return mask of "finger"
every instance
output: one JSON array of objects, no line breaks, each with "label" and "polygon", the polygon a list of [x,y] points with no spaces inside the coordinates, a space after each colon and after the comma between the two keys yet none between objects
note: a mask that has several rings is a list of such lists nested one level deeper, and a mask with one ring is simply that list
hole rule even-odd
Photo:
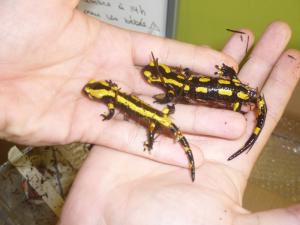
[{"label": "finger", "polygon": [[243,215],[240,215],[236,217],[233,223],[237,225],[251,224],[252,225],[286,225],[286,224],[291,225],[297,225],[299,224],[300,212],[300,206],[299,204],[288,208],[277,209],[261,212]]},{"label": "finger", "polygon": [[245,118],[241,114],[228,110],[207,107],[203,106],[193,105],[188,105],[176,104],[176,110],[174,116],[174,120],[177,125],[185,132],[191,134],[198,135],[211,136],[218,137],[226,139],[234,139],[238,138],[245,132],[246,124]]},{"label": "finger", "polygon": [[282,22],[275,22],[268,26],[268,27],[255,47],[252,53],[250,54],[249,59],[241,69],[239,73],[239,77],[243,83],[248,83],[252,87],[258,87],[260,90],[274,65],[286,47],[289,40],[291,36],[291,31],[289,27],[286,23]]},{"label": "finger", "polygon": [[[298,81],[300,76],[300,55],[299,51],[295,50],[288,50],[280,57],[277,63],[271,73],[269,78],[264,86],[263,91],[268,110],[265,124],[259,137],[254,146],[248,154],[244,154],[240,155],[238,159],[230,161],[229,164],[245,174],[249,174],[251,169],[253,165],[268,139],[283,113],[285,108]],[[247,119],[249,126],[247,126],[247,130],[243,136],[240,140],[244,143],[248,139],[250,135],[253,131],[256,119],[254,114],[247,114]],[[240,160],[245,160],[242,158],[248,158],[243,165],[240,164]],[[288,57],[290,56],[294,58]]]},{"label": "finger", "polygon": [[[121,154],[105,147],[95,146],[91,151],[78,173],[70,191],[67,200],[64,205],[59,225],[86,225],[111,224],[114,213],[122,213],[128,211],[128,201],[132,200],[131,192],[138,186],[143,183],[145,184],[155,180],[161,181],[160,185],[167,186],[164,182],[168,183],[170,177],[176,177],[176,183],[180,182],[181,185],[185,184],[192,185],[188,176],[188,172],[179,168],[164,166],[159,163],[154,163],[149,160],[145,160],[138,157]],[[116,219],[113,224],[127,224]]]},{"label": "finger", "polygon": [[237,31],[241,33],[234,33],[230,39],[226,44],[223,49],[222,52],[232,57],[236,62],[241,63],[247,53],[252,46],[254,42],[254,37],[253,33],[249,30],[243,29],[241,29]]},{"label": "finger", "polygon": [[134,63],[138,65],[144,65],[148,64],[151,59],[150,51],[152,51],[155,57],[159,59],[160,62],[171,66],[180,66],[187,67],[196,72],[207,74],[214,74],[215,70],[215,65],[220,65],[224,63],[237,69],[238,65],[231,57],[207,47],[193,45],[169,39],[161,38],[139,33],[132,33],[132,52]]},{"label": "finger", "polygon": [[[300,53],[296,50],[288,50],[280,57],[262,91],[265,97],[268,110],[267,115],[266,122],[259,137],[254,146],[248,154],[242,154],[237,158],[231,161],[226,161],[226,164],[236,169],[245,175],[249,175],[252,167],[258,156],[259,155],[272,132],[283,113],[286,105],[300,77]],[[218,161],[223,162],[233,153],[242,147],[253,131],[256,118],[253,112],[246,115],[247,119],[247,130],[240,139],[236,140],[236,141],[220,139],[212,137],[204,137],[198,140],[199,147],[201,145],[201,150],[204,154],[205,158],[211,161]],[[193,139],[189,138],[192,142]]]},{"label": "finger", "polygon": [[[80,224],[90,225],[105,224],[104,217],[104,211],[102,207],[105,203],[104,199],[105,199],[107,192],[113,183],[120,181],[122,177],[108,181],[100,178],[105,174],[105,171],[110,171],[115,169],[111,167],[107,168],[101,161],[103,155],[101,154],[105,148],[99,148],[94,151],[94,147],[81,167],[78,173],[69,193],[66,201],[63,208],[58,225],[82,225]],[[108,189],[103,189],[103,184],[108,185]],[[119,167],[116,164],[115,167]]]},{"label": "finger", "polygon": [[[188,167],[188,162],[183,147],[179,143],[174,141],[174,136],[169,128],[161,128],[167,131],[167,136],[160,130],[156,133],[160,136],[154,140],[153,150],[149,153],[148,151],[143,151],[144,147],[143,145],[147,138],[147,129],[148,124],[147,119],[145,124],[141,121],[145,118],[141,117],[132,117],[129,121],[114,119],[107,121],[103,121],[99,114],[107,111],[107,107],[103,104],[99,104],[98,102],[88,101],[88,99],[84,99],[78,103],[80,105],[74,116],[76,120],[72,125],[72,131],[69,135],[68,139],[88,143],[102,145],[121,151],[125,151],[128,153],[137,155],[157,161],[178,166]],[[202,154],[199,148],[195,147],[192,149],[194,156],[195,164],[200,165],[202,161]],[[118,108],[115,114],[119,113]]]},{"label": "finger", "polygon": [[286,106],[299,79],[300,75],[300,52],[297,50],[287,50],[280,58],[274,68],[269,79],[267,81],[262,90],[265,96],[268,105],[268,111],[267,120],[269,120],[268,125],[268,129],[273,129],[282,115]]},{"label": "finger", "polygon": [[[115,120],[107,122],[106,127],[99,132],[99,128],[96,128],[93,136],[85,138],[88,143],[98,144],[115,149],[121,151],[139,156],[168,164],[181,166],[184,167],[188,167],[189,165],[188,161],[183,148],[180,144],[174,140],[174,137],[169,137],[159,131],[157,133],[157,137],[155,138],[152,150],[149,153],[146,149],[144,152],[144,143],[147,139],[147,128],[127,121],[122,121]],[[202,162],[202,154],[199,148],[196,146],[191,149],[192,151],[196,166],[199,166]],[[186,137],[186,138],[189,143],[189,138]]]},{"label": "finger", "polygon": [[[196,105],[176,104],[175,110],[174,114],[169,115],[173,122],[185,133],[196,135],[212,136],[227,139],[235,139],[241,136],[245,131],[246,126],[245,119],[241,114],[228,110]],[[161,111],[167,106],[160,104],[152,104],[153,98],[145,96],[138,96],[144,101],[156,109]],[[120,117],[114,117],[119,118],[124,120],[122,116]]]},{"label": "finger", "polygon": [[[253,152],[249,157],[253,160],[249,160],[254,162],[259,155],[272,132],[282,115],[287,104],[298,81],[300,76],[300,52],[296,50],[289,50],[283,53],[276,64],[262,90],[265,98],[268,110],[265,125],[259,138],[256,144],[257,151]],[[248,136],[252,131],[247,129]],[[293,58],[288,57],[292,56]]]},{"label": "finger", "polygon": [[[174,123],[185,133],[198,135],[213,136],[228,139],[235,139],[239,137],[244,133],[246,124],[244,117],[240,114],[230,111],[231,110],[218,109],[202,106],[192,105],[176,104],[175,113],[170,115],[169,116]],[[80,104],[80,110],[83,110],[79,114],[84,116],[82,119],[86,121],[91,121],[92,126],[96,125],[97,129],[100,126],[110,122],[111,121],[101,121],[101,119],[98,115],[107,111],[107,107],[102,103],[91,101],[86,101],[89,99],[84,99]],[[143,121],[143,116],[134,115],[130,121],[124,121],[124,113],[120,112],[119,109],[116,109],[116,114],[113,118],[116,127],[124,123],[123,122],[135,124],[134,119],[139,122]],[[159,110],[161,111],[167,106],[158,104],[153,105],[152,103],[153,99],[145,96],[140,96],[140,98],[147,103],[152,105],[154,110]],[[91,126],[89,122],[89,127]],[[130,111],[128,111],[129,115]]]}]

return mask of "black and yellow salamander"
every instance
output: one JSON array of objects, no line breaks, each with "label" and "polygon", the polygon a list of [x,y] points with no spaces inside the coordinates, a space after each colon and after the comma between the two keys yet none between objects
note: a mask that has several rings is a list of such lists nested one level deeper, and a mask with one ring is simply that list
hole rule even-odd
[{"label": "black and yellow salamander", "polygon": [[142,119],[149,124],[148,129],[148,134],[147,141],[144,142],[144,146],[145,150],[151,151],[153,145],[155,132],[156,133],[160,127],[165,128],[170,130],[175,137],[178,142],[182,145],[185,152],[188,158],[192,181],[194,181],[195,177],[195,165],[193,155],[190,147],[188,141],[176,125],[172,121],[169,116],[170,114],[174,112],[174,105],[168,106],[161,111],[154,108],[150,105],[146,103],[136,96],[127,94],[123,92],[121,92],[117,85],[111,81],[103,81],[91,80],[84,86],[83,91],[90,98],[97,101],[101,101],[107,105],[108,109],[108,114],[101,114],[104,120],[108,120],[112,118],[115,112],[115,108],[119,109],[128,115],[132,116],[138,119]]},{"label": "black and yellow salamander", "polygon": [[260,134],[264,125],[267,113],[267,107],[265,99],[258,91],[241,82],[238,78],[236,73],[233,68],[229,67],[224,64],[221,66],[216,66],[218,72],[215,73],[220,76],[214,77],[196,74],[188,69],[182,69],[174,67],[170,67],[164,64],[159,64],[152,54],[153,60],[141,70],[143,75],[148,83],[159,86],[164,89],[165,93],[154,95],[155,102],[164,103],[176,102],[182,100],[191,103],[212,103],[212,105],[223,108],[227,108],[237,112],[242,112],[241,107],[244,105],[255,105],[257,113],[257,123],[253,132],[242,148],[237,151],[228,158],[229,161],[233,159],[245,151],[249,151],[252,147]]}]

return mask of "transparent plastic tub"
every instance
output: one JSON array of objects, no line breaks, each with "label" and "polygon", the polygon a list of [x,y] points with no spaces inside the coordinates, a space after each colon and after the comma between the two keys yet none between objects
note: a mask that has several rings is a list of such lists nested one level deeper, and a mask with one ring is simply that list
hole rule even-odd
[{"label": "transparent plastic tub", "polygon": [[296,203],[300,203],[300,123],[299,121],[283,117],[280,121],[265,147],[254,167],[248,182],[244,198],[244,206],[251,211],[258,211],[275,208],[288,206]]},{"label": "transparent plastic tub", "polygon": [[88,152],[86,145],[78,144],[70,144],[72,145],[35,148],[33,149],[29,147],[21,150],[14,146],[9,152],[9,161],[0,167],[0,225],[52,225],[56,223],[63,203],[76,174],[80,167]]}]

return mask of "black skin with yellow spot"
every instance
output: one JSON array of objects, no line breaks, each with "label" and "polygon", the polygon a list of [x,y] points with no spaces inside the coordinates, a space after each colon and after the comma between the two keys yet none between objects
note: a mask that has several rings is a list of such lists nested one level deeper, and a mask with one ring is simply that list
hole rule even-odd
[{"label": "black skin with yellow spot", "polygon": [[163,64],[159,64],[152,54],[153,61],[142,69],[143,74],[147,82],[151,84],[156,85],[164,89],[165,92],[154,96],[155,102],[163,104],[173,102],[183,101],[195,104],[200,102],[205,103],[212,103],[213,106],[230,109],[234,111],[243,113],[241,109],[243,105],[255,105],[257,113],[257,123],[255,128],[249,139],[246,142],[243,147],[229,157],[228,161],[233,159],[242,153],[250,150],[259,136],[264,125],[267,113],[267,107],[264,97],[256,90],[241,82],[238,78],[234,69],[224,64],[221,66],[216,66],[217,70],[216,74],[220,76],[216,77],[211,77],[194,73],[187,68],[183,69],[174,67],[173,68]]},{"label": "black skin with yellow spot", "polygon": [[107,114],[101,114],[104,120],[108,120],[112,118],[115,112],[115,108],[119,109],[128,115],[138,119],[142,119],[148,124],[148,128],[147,141],[144,142],[144,150],[148,150],[150,152],[153,146],[154,141],[156,132],[161,128],[166,128],[170,130],[176,139],[182,146],[188,158],[192,181],[194,181],[195,177],[195,165],[193,155],[191,149],[187,140],[177,126],[173,123],[169,117],[170,114],[174,112],[174,105],[169,105],[161,111],[154,108],[140,99],[136,96],[127,94],[120,91],[116,84],[111,81],[100,81],[92,80],[84,86],[83,91],[90,99],[103,102],[107,105],[109,110]]}]

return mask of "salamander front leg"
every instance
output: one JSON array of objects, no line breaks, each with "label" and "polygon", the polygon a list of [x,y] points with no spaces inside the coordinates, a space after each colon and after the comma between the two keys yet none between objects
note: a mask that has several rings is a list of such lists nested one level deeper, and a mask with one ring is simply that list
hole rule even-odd
[{"label": "salamander front leg", "polygon": [[166,104],[172,102],[175,98],[175,91],[172,89],[168,89],[166,93],[163,93],[155,95],[152,97],[155,99],[154,103]]},{"label": "salamander front leg", "polygon": [[215,67],[217,70],[217,72],[215,72],[215,75],[219,75],[221,77],[232,79],[239,80],[237,76],[237,74],[233,68],[228,66],[223,63],[222,66],[216,65]]}]

